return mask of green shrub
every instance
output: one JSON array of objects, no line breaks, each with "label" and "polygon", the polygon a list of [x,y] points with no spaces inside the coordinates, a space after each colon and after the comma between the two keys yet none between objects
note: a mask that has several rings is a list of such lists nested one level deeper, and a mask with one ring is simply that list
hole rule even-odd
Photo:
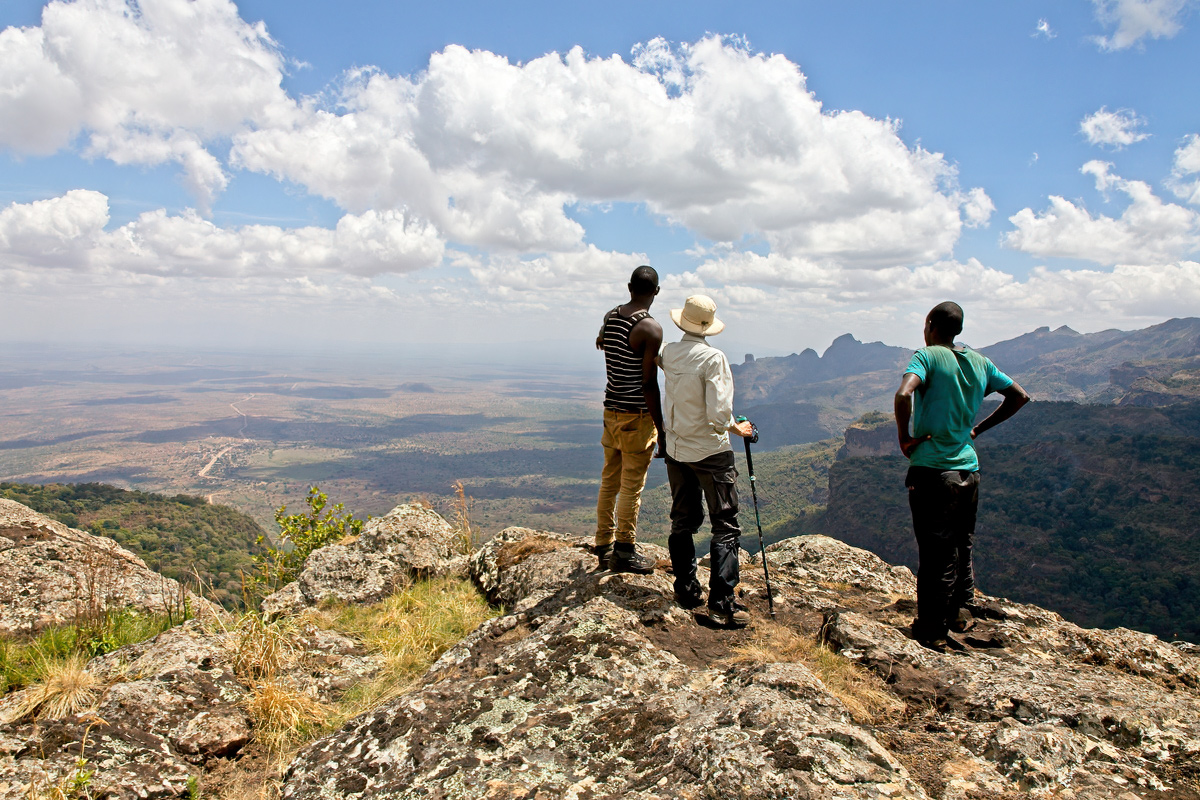
[{"label": "green shrub", "polygon": [[[308,509],[307,513],[287,514],[285,504],[276,511],[275,518],[280,527],[278,547],[267,547],[266,553],[253,555],[254,569],[252,574],[243,578],[243,587],[248,600],[255,603],[296,579],[309,555],[321,547],[361,533],[365,520],[354,518],[352,512],[345,512],[342,502],[328,507],[328,497],[313,485],[305,500]],[[259,543],[263,543],[263,537],[259,537]]]}]

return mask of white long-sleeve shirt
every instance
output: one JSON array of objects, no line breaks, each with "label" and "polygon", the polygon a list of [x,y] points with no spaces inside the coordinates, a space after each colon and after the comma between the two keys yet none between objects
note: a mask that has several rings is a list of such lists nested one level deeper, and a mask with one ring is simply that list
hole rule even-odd
[{"label": "white long-sleeve shirt", "polygon": [[728,361],[724,353],[708,344],[703,336],[685,333],[680,341],[662,345],[657,361],[665,375],[665,396],[663,411],[667,455],[680,462],[696,462],[715,454],[732,450],[728,433],[735,424],[733,417],[733,381]]}]

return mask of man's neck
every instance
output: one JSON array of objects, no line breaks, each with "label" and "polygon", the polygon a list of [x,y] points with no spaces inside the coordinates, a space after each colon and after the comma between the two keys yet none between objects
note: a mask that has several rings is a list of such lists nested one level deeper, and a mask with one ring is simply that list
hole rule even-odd
[{"label": "man's neck", "polygon": [[654,298],[652,295],[648,297],[631,297],[625,308],[635,311],[638,310],[649,310],[653,302]]}]

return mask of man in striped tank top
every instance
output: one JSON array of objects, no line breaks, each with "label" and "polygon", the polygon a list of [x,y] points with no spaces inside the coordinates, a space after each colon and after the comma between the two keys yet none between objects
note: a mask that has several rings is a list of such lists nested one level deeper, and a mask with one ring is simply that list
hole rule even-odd
[{"label": "man in striped tank top", "polygon": [[655,453],[655,445],[662,443],[662,415],[655,358],[662,343],[663,329],[649,314],[649,309],[659,291],[657,272],[649,266],[639,266],[632,274],[628,285],[630,301],[608,312],[596,340],[596,347],[604,352],[607,377],[604,402],[604,421],[601,441],[605,456],[598,499],[595,550],[601,569],[646,574],[653,572],[654,560],[637,553],[635,545],[637,520],[648,467]]}]

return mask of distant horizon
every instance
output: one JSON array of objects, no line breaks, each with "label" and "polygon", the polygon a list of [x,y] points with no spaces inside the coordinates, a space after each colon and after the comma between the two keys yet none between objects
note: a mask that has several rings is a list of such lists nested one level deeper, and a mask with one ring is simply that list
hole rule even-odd
[{"label": "distant horizon", "polygon": [[[427,364],[443,361],[454,366],[524,364],[551,357],[553,366],[576,365],[589,371],[603,371],[603,362],[590,340],[567,342],[556,340],[536,340],[505,342],[457,342],[432,345],[417,342],[392,343],[344,342],[335,345],[286,347],[282,345],[205,347],[184,344],[133,342],[99,342],[83,343],[50,340],[36,341],[0,338],[0,370],[4,369],[4,359],[16,357],[7,350],[15,347],[54,350],[81,356],[93,353],[109,356],[148,354],[183,357],[216,356],[303,359],[319,360],[341,358],[406,361]],[[890,347],[909,347],[915,349],[923,345],[918,329],[911,344],[866,339],[851,331],[833,335],[823,347],[764,348],[722,335],[712,339],[713,344],[726,353],[731,363],[742,363],[746,355],[762,358],[788,357],[812,348],[822,359],[835,340],[847,334],[863,344],[883,344]],[[1066,328],[1083,335],[1115,330],[1125,332],[1142,330],[1179,319],[1197,319],[1188,316],[1171,318],[1137,328],[1106,327],[1083,331],[1069,325],[1042,325],[986,343],[973,342],[968,334],[957,338],[977,350],[1042,330],[1055,331]],[[670,342],[683,334],[667,324],[665,339]]]}]

